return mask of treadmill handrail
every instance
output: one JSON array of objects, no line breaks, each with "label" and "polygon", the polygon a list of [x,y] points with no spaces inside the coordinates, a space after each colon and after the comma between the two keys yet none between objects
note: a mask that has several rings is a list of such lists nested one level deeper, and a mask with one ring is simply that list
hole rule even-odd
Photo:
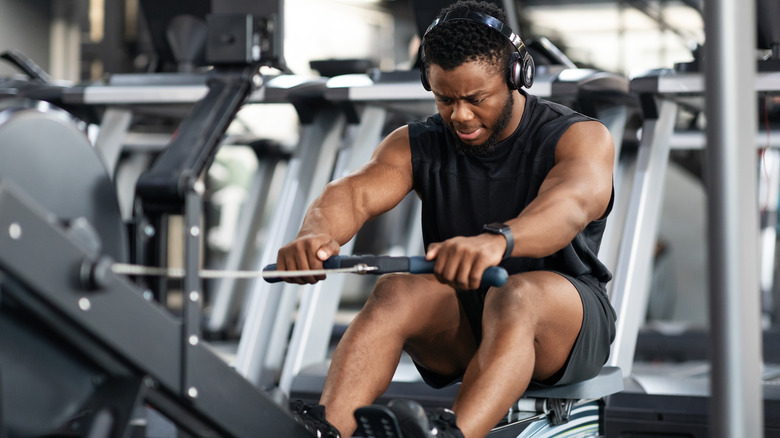
[{"label": "treadmill handrail", "polygon": [[136,187],[136,192],[144,207],[165,212],[176,212],[182,209],[188,185],[193,183],[211,163],[220,145],[220,141],[239,109],[255,86],[254,82],[261,79],[256,65],[237,67],[217,67],[212,71],[208,80],[209,92],[203,99],[197,102],[189,114],[180,124],[174,139],[165,149],[149,171],[140,177]]}]

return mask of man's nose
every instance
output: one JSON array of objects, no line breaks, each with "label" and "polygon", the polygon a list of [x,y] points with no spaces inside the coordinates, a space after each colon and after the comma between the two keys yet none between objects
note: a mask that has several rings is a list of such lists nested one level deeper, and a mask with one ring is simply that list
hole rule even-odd
[{"label": "man's nose", "polygon": [[474,114],[468,104],[460,102],[462,103],[455,103],[453,107],[453,111],[451,116],[451,120],[461,122],[468,121],[474,118]]}]

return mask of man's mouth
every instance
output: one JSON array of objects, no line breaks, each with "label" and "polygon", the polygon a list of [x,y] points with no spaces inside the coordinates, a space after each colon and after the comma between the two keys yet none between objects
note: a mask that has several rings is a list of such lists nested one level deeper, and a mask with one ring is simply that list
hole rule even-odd
[{"label": "man's mouth", "polygon": [[482,132],[482,128],[465,128],[463,129],[456,129],[455,131],[456,133],[462,141],[471,141],[479,137]]}]

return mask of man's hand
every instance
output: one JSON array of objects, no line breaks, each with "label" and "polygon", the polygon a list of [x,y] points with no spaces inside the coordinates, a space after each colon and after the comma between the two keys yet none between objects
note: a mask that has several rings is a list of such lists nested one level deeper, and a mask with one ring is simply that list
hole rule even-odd
[{"label": "man's hand", "polygon": [[[322,262],[326,260],[330,257],[339,253],[340,247],[337,241],[327,234],[313,234],[300,236],[280,249],[277,256],[277,270],[304,270],[323,269]],[[319,276],[297,277],[286,278],[284,281],[300,284],[313,284],[326,278],[324,274]]]},{"label": "man's hand", "polygon": [[436,260],[434,271],[436,278],[441,282],[452,286],[458,289],[473,290],[479,288],[484,270],[490,266],[496,266],[501,262],[506,246],[506,241],[503,236],[492,234],[481,234],[473,237],[457,237],[429,245],[426,255],[427,260]]}]

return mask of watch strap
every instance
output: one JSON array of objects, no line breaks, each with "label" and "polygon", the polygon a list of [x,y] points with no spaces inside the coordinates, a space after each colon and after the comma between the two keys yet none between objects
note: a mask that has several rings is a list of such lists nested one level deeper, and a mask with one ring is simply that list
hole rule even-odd
[{"label": "watch strap", "polygon": [[511,229],[508,225],[501,223],[492,223],[483,225],[483,232],[487,232],[493,234],[498,234],[503,235],[506,241],[506,249],[502,258],[504,260],[510,257],[514,247],[514,238]]}]

